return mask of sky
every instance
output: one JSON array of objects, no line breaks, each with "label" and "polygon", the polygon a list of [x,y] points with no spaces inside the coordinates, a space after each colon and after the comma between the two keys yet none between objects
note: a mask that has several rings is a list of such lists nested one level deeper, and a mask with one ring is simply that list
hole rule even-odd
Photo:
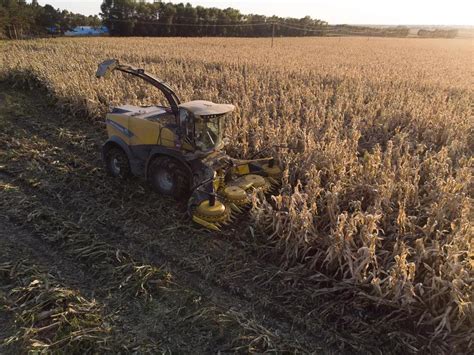
[{"label": "sky", "polygon": [[[186,1],[170,1],[175,3],[188,2],[195,6],[215,7],[222,8],[232,7],[238,9],[244,14],[252,13],[271,16],[275,15],[283,17],[295,17],[300,18],[308,15],[312,17],[326,21],[332,24],[366,24],[389,25],[474,25],[474,1],[470,0],[272,0],[190,0]],[[54,7],[88,15],[99,14],[102,0],[39,0],[40,5],[50,4]]]}]

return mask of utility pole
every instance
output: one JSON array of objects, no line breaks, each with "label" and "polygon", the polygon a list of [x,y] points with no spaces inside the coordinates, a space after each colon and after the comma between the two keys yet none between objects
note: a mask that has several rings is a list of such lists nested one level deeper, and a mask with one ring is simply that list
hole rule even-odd
[{"label": "utility pole", "polygon": [[274,42],[275,25],[275,22],[272,22],[272,35],[271,48],[273,48]]}]

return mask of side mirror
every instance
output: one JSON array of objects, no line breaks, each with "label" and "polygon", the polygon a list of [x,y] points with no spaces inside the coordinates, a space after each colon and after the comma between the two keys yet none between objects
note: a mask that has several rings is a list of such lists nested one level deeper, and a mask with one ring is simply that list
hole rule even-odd
[{"label": "side mirror", "polygon": [[108,76],[119,64],[118,60],[114,59],[110,59],[105,61],[98,65],[98,68],[96,72],[96,77],[99,78]]}]

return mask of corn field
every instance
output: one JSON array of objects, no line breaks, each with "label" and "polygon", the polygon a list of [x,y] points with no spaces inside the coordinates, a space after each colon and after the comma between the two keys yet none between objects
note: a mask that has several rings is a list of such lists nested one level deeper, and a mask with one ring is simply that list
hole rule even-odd
[{"label": "corn field", "polygon": [[474,121],[471,107],[474,100],[472,62],[474,50],[469,40],[333,38],[276,39],[273,49],[267,39],[194,39],[172,38],[146,39],[60,39],[0,43],[0,78],[17,85],[45,88],[61,110],[94,122],[102,120],[110,105],[123,103],[138,104],[165,103],[160,95],[140,81],[117,74],[103,81],[93,77],[98,63],[110,57],[143,68],[170,83],[185,101],[196,99],[235,104],[237,108],[226,128],[226,136],[230,138],[229,155],[249,158],[264,149],[275,156],[285,170],[280,192],[267,200],[254,199],[250,215],[257,240],[256,248],[262,248],[283,270],[302,270],[334,280],[335,287],[321,289],[321,293],[349,293],[358,301],[382,309],[381,318],[411,327],[425,338],[427,343],[442,339],[445,351],[470,349],[474,346],[473,265],[473,215]]}]

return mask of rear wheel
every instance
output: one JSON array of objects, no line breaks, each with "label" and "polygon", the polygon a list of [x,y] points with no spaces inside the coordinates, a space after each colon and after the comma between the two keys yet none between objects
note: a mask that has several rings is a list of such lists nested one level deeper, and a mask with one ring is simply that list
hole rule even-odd
[{"label": "rear wheel", "polygon": [[104,155],[105,164],[106,170],[108,174],[114,177],[127,178],[131,176],[131,171],[129,161],[127,156],[125,152],[121,148],[117,147],[112,147],[106,151]]},{"label": "rear wheel", "polygon": [[168,157],[158,157],[151,163],[149,173],[149,178],[154,189],[154,190],[163,195],[171,196],[177,199],[180,199],[188,197],[191,176],[189,174],[186,168],[178,160]]}]

